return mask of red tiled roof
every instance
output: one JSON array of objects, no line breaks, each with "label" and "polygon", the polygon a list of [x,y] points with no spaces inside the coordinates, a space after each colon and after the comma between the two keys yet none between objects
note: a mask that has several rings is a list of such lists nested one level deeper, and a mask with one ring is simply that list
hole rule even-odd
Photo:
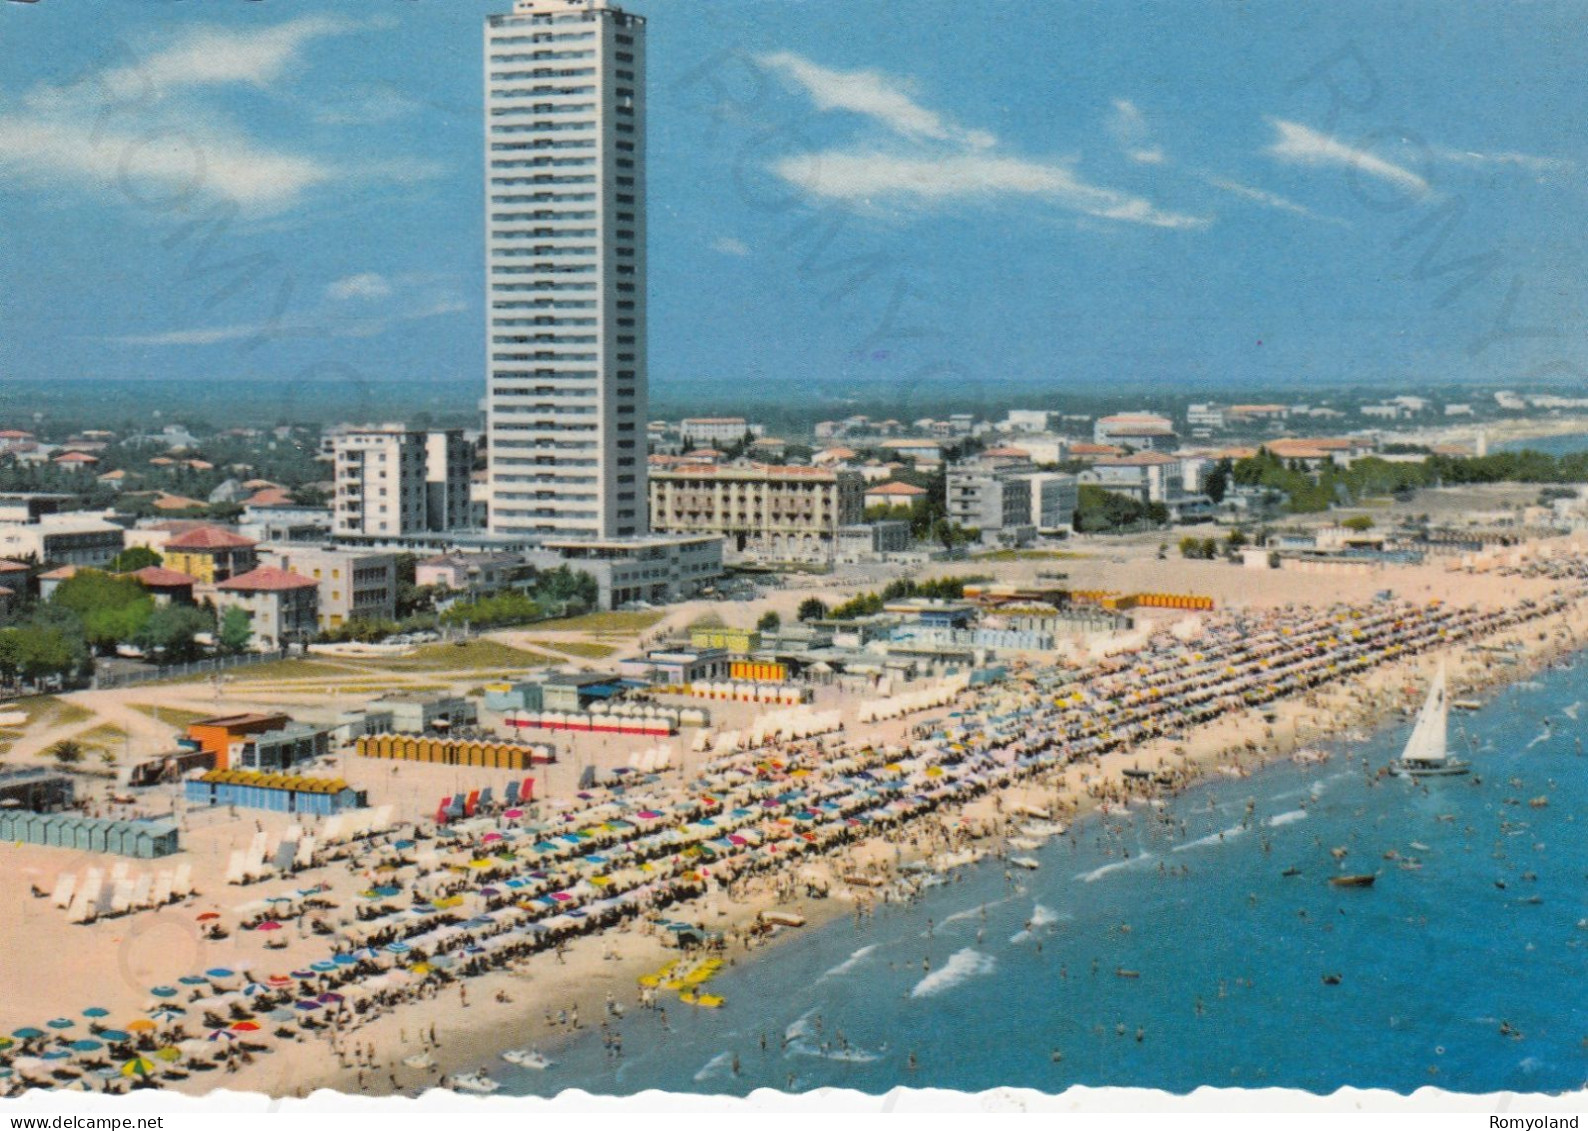
[{"label": "red tiled roof", "polygon": [[196,579],[184,573],[159,566],[152,565],[132,572],[130,576],[146,586],[154,588],[167,588],[183,586],[190,587],[196,584]]},{"label": "red tiled roof", "polygon": [[193,529],[169,539],[166,544],[166,550],[211,550],[252,548],[257,542],[217,526],[205,525]]},{"label": "red tiled roof", "polygon": [[286,591],[317,588],[318,583],[307,577],[273,566],[263,566],[219,584],[217,588],[226,590],[248,592],[273,591]]},{"label": "red tiled roof", "polygon": [[1123,449],[1116,446],[1092,443],[1081,442],[1068,445],[1068,454],[1073,456],[1088,455],[1111,455],[1122,454]]},{"label": "red tiled roof", "polygon": [[54,463],[74,463],[83,464],[100,462],[97,457],[78,451],[70,451],[55,458]]},{"label": "red tiled roof", "polygon": [[871,495],[883,495],[916,497],[927,494],[926,489],[907,483],[896,481],[891,481],[869,489],[864,494]]},{"label": "red tiled roof", "polygon": [[24,563],[6,559],[0,559],[0,572],[27,572],[30,568]]},{"label": "red tiled roof", "polygon": [[269,487],[260,490],[245,501],[248,506],[273,506],[290,505],[294,501],[289,491],[279,487]]},{"label": "red tiled roof", "polygon": [[1016,447],[997,447],[985,450],[981,454],[985,457],[1029,458],[1030,453],[1026,450]]},{"label": "red tiled roof", "polygon": [[77,565],[64,565],[40,575],[40,580],[67,580],[75,577],[79,569]]}]

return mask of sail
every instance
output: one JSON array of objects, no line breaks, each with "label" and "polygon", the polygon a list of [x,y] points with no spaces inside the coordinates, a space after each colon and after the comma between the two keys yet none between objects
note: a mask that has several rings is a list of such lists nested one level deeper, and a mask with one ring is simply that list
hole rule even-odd
[{"label": "sail", "polygon": [[1442,662],[1418,716],[1412,733],[1403,752],[1402,760],[1409,763],[1443,763],[1447,757],[1447,710],[1445,667]]}]

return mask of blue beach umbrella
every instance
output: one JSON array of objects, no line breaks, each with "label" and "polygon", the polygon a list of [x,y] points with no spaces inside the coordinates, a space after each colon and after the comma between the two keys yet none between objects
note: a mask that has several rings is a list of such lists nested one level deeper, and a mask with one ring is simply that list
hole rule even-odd
[{"label": "blue beach umbrella", "polygon": [[338,954],[333,957],[332,961],[335,966],[351,966],[356,964],[357,959],[347,954]]},{"label": "blue beach umbrella", "polygon": [[150,993],[154,996],[162,998],[168,998],[176,996],[179,992],[176,988],[168,986],[157,986],[150,989]]},{"label": "blue beach umbrella", "polygon": [[100,1038],[109,1043],[120,1043],[128,1041],[132,1038],[128,1032],[121,1030],[112,1030],[108,1029],[102,1031],[98,1034]]},{"label": "blue beach umbrella", "polygon": [[69,1048],[77,1052],[92,1052],[104,1048],[103,1042],[91,1039],[80,1039],[70,1043]]},{"label": "blue beach umbrella", "polygon": [[64,1030],[75,1026],[75,1021],[64,1017],[58,1017],[47,1022],[48,1028],[59,1030]]},{"label": "blue beach umbrella", "polygon": [[109,1011],[103,1007],[93,1006],[82,1011],[83,1016],[89,1018],[101,1018],[109,1015]]},{"label": "blue beach umbrella", "polygon": [[334,972],[337,968],[333,961],[325,960],[315,962],[310,965],[310,970],[315,972],[324,973]]},{"label": "blue beach umbrella", "polygon": [[70,1058],[71,1053],[67,1051],[58,1049],[45,1052],[40,1055],[40,1059],[50,1061],[58,1061]]},{"label": "blue beach umbrella", "polygon": [[180,984],[192,987],[209,985],[208,979],[194,975],[189,975],[178,978]]},{"label": "blue beach umbrella", "polygon": [[233,977],[235,976],[235,972],[229,969],[216,967],[206,971],[205,974],[206,978],[213,980],[221,980]]}]

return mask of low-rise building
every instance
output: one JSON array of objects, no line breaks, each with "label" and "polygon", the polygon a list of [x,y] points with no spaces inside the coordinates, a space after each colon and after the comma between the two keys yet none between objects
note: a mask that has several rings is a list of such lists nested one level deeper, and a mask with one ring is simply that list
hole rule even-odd
[{"label": "low-rise building", "polygon": [[252,627],[251,643],[255,650],[270,651],[312,639],[318,632],[318,601],[319,583],[311,578],[273,566],[263,566],[220,583],[215,589],[215,603],[222,612],[233,607],[240,608],[249,614]]},{"label": "low-rise building", "polygon": [[927,497],[929,493],[926,489],[913,484],[894,480],[867,487],[864,496],[864,504],[866,508],[881,506],[906,510],[910,510],[916,501]]},{"label": "low-rise building", "polygon": [[908,553],[912,543],[910,522],[900,520],[882,520],[842,527],[838,530],[837,561],[845,563],[855,563],[884,560],[893,555]]},{"label": "low-rise building", "polygon": [[752,464],[748,465],[690,465],[667,470],[654,470],[649,477],[650,519],[653,530],[673,534],[717,535],[727,539],[729,550],[776,561],[820,562],[832,560],[838,528],[862,520],[864,508],[864,478],[856,471]]},{"label": "low-rise building", "polygon": [[474,704],[464,697],[440,695],[421,695],[407,696],[395,695],[382,697],[370,704],[369,713],[389,716],[390,729],[397,733],[420,734],[474,726],[478,721],[478,711]]},{"label": "low-rise building", "polygon": [[232,770],[212,770],[197,777],[186,779],[183,794],[190,805],[209,806],[226,806],[314,816],[328,816],[367,805],[367,793],[354,789],[341,779],[310,777],[287,774]]},{"label": "low-rise building", "polygon": [[203,524],[167,537],[160,552],[167,568],[186,574],[207,585],[220,583],[253,570],[258,564],[257,543],[252,539],[219,526]]},{"label": "low-rise building", "polygon": [[125,528],[97,516],[73,513],[51,514],[46,513],[31,522],[0,524],[0,556],[9,559],[31,559],[40,564],[100,567],[108,564],[124,547]]},{"label": "low-rise building", "polygon": [[1068,532],[1072,528],[1074,516],[1079,506],[1079,481],[1076,475],[1054,472],[1039,472],[1025,477],[1030,486],[1031,510],[1030,520],[1040,534]]},{"label": "low-rise building", "polygon": [[678,430],[686,448],[690,445],[732,445],[741,441],[748,435],[753,439],[764,436],[764,425],[750,423],[744,417],[709,417],[684,419],[680,422]]},{"label": "low-rise building", "polygon": [[275,565],[315,581],[318,586],[317,614],[319,627],[323,630],[339,628],[351,621],[391,621],[396,617],[397,570],[395,554],[294,544],[278,544],[261,547],[262,553]]},{"label": "low-rise building", "polygon": [[556,554],[560,563],[577,573],[585,573],[596,581],[600,608],[613,609],[632,602],[665,603],[688,598],[723,577],[723,538],[713,535],[653,534],[631,538],[550,540],[543,544],[544,550]]},{"label": "low-rise building", "polygon": [[195,579],[187,574],[161,566],[150,565],[126,575],[137,581],[148,591],[157,604],[193,604]]},{"label": "low-rise building", "polygon": [[1111,415],[1099,418],[1094,424],[1093,438],[1096,443],[1127,446],[1137,450],[1165,450],[1174,446],[1175,438],[1172,420],[1162,415],[1144,412]]},{"label": "low-rise building", "polygon": [[415,585],[482,595],[494,593],[510,587],[526,570],[526,564],[521,555],[489,552],[479,553],[451,552],[419,560],[415,566]]}]

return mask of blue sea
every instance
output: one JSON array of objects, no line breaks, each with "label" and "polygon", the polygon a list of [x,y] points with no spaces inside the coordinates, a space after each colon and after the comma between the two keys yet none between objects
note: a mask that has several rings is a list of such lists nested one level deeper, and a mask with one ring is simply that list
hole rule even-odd
[{"label": "blue sea", "polygon": [[1566,434],[1518,441],[1509,441],[1496,446],[1498,450],[1509,451],[1534,450],[1556,457],[1588,450],[1588,435],[1580,434]]},{"label": "blue sea", "polygon": [[[1182,1094],[1200,1085],[1332,1091],[1344,1085],[1408,1093],[1426,1084],[1458,1092],[1556,1092],[1581,1088],[1588,1076],[1588,766],[1588,659],[1495,694],[1480,712],[1452,719],[1451,741],[1474,763],[1476,776],[1418,785],[1368,774],[1399,754],[1408,725],[1336,747],[1323,765],[1276,764],[1245,779],[1218,778],[1168,801],[1165,809],[1086,819],[1035,854],[1042,868],[1007,878],[1003,864],[988,860],[910,904],[888,907],[858,927],[849,916],[733,966],[711,984],[728,1002],[717,1012],[672,1002],[666,1016],[632,1009],[620,1023],[624,1054],[614,1059],[594,1031],[560,1052],[547,1072],[491,1067],[510,1093],[548,1095],[569,1087],[609,1095],[652,1089],[745,1095],[760,1086],[795,1091],[830,1085],[878,1094],[898,1085],[977,1091],[1007,1085],[1056,1092],[1073,1085],[1146,1087]],[[1339,872],[1379,874],[1373,888],[1335,888],[1326,881]],[[545,1041],[540,1019],[514,1043]]]}]

